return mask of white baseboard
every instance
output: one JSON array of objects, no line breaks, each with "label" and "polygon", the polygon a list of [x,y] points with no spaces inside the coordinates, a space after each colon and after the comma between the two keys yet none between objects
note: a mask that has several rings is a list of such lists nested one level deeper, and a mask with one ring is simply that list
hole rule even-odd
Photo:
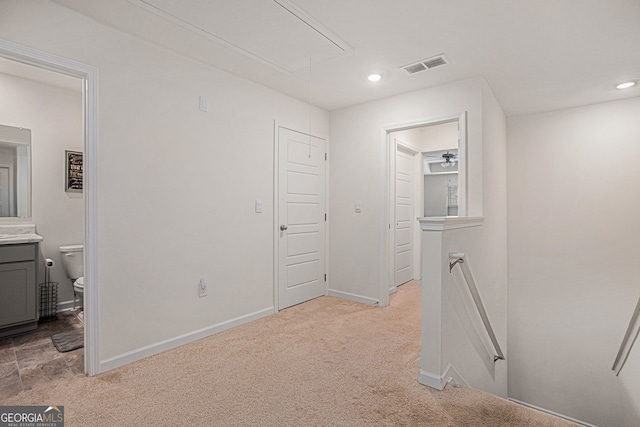
[{"label": "white baseboard", "polygon": [[276,313],[274,307],[270,307],[244,316],[242,316],[195,331],[147,346],[101,361],[100,360],[99,374],[162,352],[181,346],[232,328]]},{"label": "white baseboard", "polygon": [[397,293],[398,289],[398,287],[396,286],[389,288],[389,295],[391,295]]},{"label": "white baseboard", "polygon": [[57,303],[57,312],[62,312],[67,311],[74,310],[74,306],[75,304],[74,300],[68,300],[70,301],[65,301]]},{"label": "white baseboard", "polygon": [[454,367],[450,362],[446,367],[443,374],[439,375],[428,372],[421,369],[418,379],[419,383],[438,390],[442,391],[451,380],[454,385],[469,387],[469,385],[466,381]]},{"label": "white baseboard", "polygon": [[443,380],[447,385],[450,379],[453,381],[454,385],[467,387],[471,387],[469,385],[459,372],[455,368],[450,362],[445,368],[445,372],[441,375]]},{"label": "white baseboard", "polygon": [[419,374],[418,381],[420,384],[439,390],[443,390],[446,384],[443,380],[443,378],[439,375],[428,372],[421,369]]},{"label": "white baseboard", "polygon": [[508,398],[509,401],[513,402],[526,407],[542,412],[561,418],[562,418],[585,427],[598,427],[598,426],[561,414],[552,411],[512,398]]},{"label": "white baseboard", "polygon": [[378,305],[379,301],[376,299],[340,291],[329,289],[327,295],[365,304],[370,305]]}]

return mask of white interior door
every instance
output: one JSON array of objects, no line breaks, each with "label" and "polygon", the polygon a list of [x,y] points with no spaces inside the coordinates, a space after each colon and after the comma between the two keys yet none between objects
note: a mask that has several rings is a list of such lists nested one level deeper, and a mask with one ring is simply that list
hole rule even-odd
[{"label": "white interior door", "polygon": [[395,280],[394,285],[398,286],[407,282],[413,279],[413,225],[414,219],[413,196],[413,181],[414,167],[413,154],[403,151],[401,146],[396,144],[397,148],[396,153],[395,206],[396,225],[395,236]]},{"label": "white interior door", "polygon": [[280,127],[278,134],[279,151],[278,168],[279,225],[278,236],[278,308],[281,309],[321,296],[325,294],[325,223],[326,219],[325,202],[325,169],[326,165],[325,140]]}]

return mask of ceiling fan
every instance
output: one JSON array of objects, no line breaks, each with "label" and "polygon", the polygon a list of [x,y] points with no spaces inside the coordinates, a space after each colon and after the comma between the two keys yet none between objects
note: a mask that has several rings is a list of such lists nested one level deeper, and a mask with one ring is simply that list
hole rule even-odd
[{"label": "ceiling fan", "polygon": [[446,168],[447,167],[451,167],[455,166],[458,157],[457,153],[451,153],[448,149],[445,153],[439,154],[434,153],[430,155],[428,154],[425,155],[425,158],[431,158],[437,160],[431,160],[431,162],[435,162],[439,160],[442,160],[441,166]]}]

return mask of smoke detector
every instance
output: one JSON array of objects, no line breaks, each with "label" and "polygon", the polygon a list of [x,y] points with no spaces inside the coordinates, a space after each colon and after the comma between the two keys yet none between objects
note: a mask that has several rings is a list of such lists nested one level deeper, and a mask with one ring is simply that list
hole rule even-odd
[{"label": "smoke detector", "polygon": [[401,67],[403,69],[409,74],[413,74],[448,64],[449,62],[444,53],[436,56],[414,63]]}]

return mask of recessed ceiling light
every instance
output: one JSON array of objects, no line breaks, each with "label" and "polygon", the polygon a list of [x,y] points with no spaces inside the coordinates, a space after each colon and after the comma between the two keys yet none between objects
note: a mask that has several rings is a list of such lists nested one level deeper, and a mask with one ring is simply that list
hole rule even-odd
[{"label": "recessed ceiling light", "polygon": [[380,74],[375,73],[368,76],[368,80],[372,82],[376,82],[382,79],[382,75]]},{"label": "recessed ceiling light", "polygon": [[627,81],[629,82],[624,82],[616,85],[616,89],[625,89],[630,88],[636,85],[637,83],[637,81]]}]

